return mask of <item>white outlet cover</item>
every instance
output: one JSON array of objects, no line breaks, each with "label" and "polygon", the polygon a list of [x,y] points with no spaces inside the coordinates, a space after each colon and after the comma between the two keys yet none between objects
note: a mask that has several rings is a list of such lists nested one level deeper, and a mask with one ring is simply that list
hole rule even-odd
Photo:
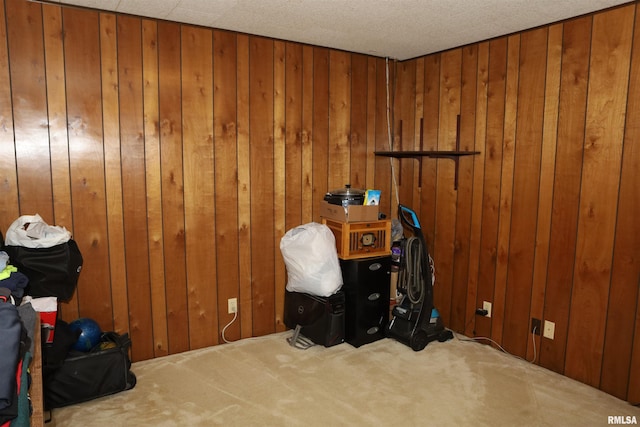
[{"label": "white outlet cover", "polygon": [[232,298],[228,299],[228,312],[229,314],[234,313],[237,311],[237,299],[235,298]]},{"label": "white outlet cover", "polygon": [[543,334],[545,338],[551,339],[553,340],[554,339],[555,329],[555,323],[548,320],[545,320],[544,326],[544,330]]},{"label": "white outlet cover", "polygon": [[483,309],[487,311],[487,313],[486,317],[491,317],[492,311],[492,306],[491,302],[485,301],[483,303]]}]

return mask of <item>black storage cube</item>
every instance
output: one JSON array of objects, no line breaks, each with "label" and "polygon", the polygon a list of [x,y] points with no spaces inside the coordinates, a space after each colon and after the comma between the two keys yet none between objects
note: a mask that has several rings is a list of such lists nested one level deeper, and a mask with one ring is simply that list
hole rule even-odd
[{"label": "black storage cube", "polygon": [[340,260],[344,284],[342,289],[345,293],[345,341],[356,347],[384,338],[387,324],[389,320],[390,282],[390,275],[391,257],[387,256],[347,260]]}]

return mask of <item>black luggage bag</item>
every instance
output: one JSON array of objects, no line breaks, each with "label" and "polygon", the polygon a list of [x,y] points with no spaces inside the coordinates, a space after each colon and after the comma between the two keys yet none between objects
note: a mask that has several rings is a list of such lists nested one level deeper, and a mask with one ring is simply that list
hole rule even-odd
[{"label": "black luggage bag", "polygon": [[48,297],[53,296],[57,297],[58,301],[65,302],[71,299],[76,289],[79,275],[83,265],[83,258],[76,242],[72,239],[64,243],[47,248],[32,248],[7,245],[2,248],[10,257],[10,263],[30,279],[26,289],[26,294],[35,297]]},{"label": "black luggage bag", "polygon": [[43,383],[44,393],[44,407],[48,410],[87,401],[133,388],[136,383],[136,378],[134,373],[130,371],[131,364],[129,356],[131,341],[127,333],[120,335],[114,332],[107,332],[102,335],[101,343],[89,352],[81,352],[71,351],[61,365],[53,367],[44,366],[44,379]]}]

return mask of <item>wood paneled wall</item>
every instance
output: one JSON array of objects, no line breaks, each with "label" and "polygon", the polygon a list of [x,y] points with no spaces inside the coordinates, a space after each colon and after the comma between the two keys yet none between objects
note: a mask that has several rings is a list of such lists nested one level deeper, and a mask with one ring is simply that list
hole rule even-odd
[{"label": "wood paneled wall", "polygon": [[[447,149],[455,148],[456,115],[460,115],[460,149],[481,151],[479,156],[460,159],[458,191],[453,190],[454,163],[449,160],[423,160],[421,173],[415,160],[403,160],[402,171],[402,200],[420,207],[436,266],[435,301],[447,325],[459,332],[493,339],[509,352],[633,402],[640,403],[640,315],[639,304],[640,266],[640,172],[640,103],[640,23],[638,3],[408,61],[398,65],[398,86],[394,107],[396,128],[402,126],[402,148]],[[531,317],[555,322],[554,340],[531,335]],[[493,304],[492,318],[477,316],[473,313],[486,300]],[[424,118],[421,133],[415,129],[419,118]]]},{"label": "wood paneled wall", "polygon": [[232,340],[284,330],[282,318],[286,273],[279,249],[280,238],[289,228],[319,219],[319,205],[325,192],[350,182],[356,188],[380,186],[389,190],[389,172],[375,173],[374,147],[378,139],[386,141],[385,112],[385,63],[383,59],[271,39],[123,15],[14,0],[0,1],[0,183],[4,199],[0,209],[0,228],[4,231],[20,215],[39,213],[48,223],[68,227],[76,238],[85,260],[76,295],[60,309],[67,321],[82,315],[95,318],[105,330],[130,331],[135,361],[223,343],[222,331],[234,317],[227,313],[227,299],[238,298],[239,316],[225,331],[225,339]]},{"label": "wood paneled wall", "polygon": [[[239,298],[239,316],[224,332],[229,341],[283,330],[282,313],[286,274],[279,250],[279,240],[289,227],[317,220],[323,193],[349,182],[355,187],[383,190],[382,211],[392,215],[399,200],[418,211],[436,264],[436,303],[447,326],[464,334],[490,337],[511,352],[633,402],[640,403],[640,317],[638,288],[640,281],[639,204],[640,31],[635,4],[529,31],[390,65],[388,87],[385,59],[253,36],[122,15],[11,0],[0,0],[0,188],[5,199],[0,207],[0,229],[4,231],[18,215],[39,213],[46,221],[72,229],[86,260],[75,297],[61,307],[63,318],[93,317],[106,329],[131,332],[135,361],[222,343],[222,332],[234,316],[227,314],[227,298]],[[375,149],[454,149],[458,138],[462,149],[480,151],[480,155],[459,159],[458,188],[454,189],[455,165],[450,159],[394,160],[373,156]],[[555,321],[555,340],[531,338],[530,317]],[[494,303],[491,319],[473,315],[484,300]]]}]

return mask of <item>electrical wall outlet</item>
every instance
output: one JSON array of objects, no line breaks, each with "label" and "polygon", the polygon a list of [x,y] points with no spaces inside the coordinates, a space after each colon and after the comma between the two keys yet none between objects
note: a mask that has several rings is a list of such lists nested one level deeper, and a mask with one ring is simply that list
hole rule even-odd
[{"label": "electrical wall outlet", "polygon": [[229,299],[228,300],[228,313],[231,314],[236,313],[237,311],[237,298],[231,298]]},{"label": "electrical wall outlet", "polygon": [[545,320],[544,329],[544,337],[552,340],[554,339],[555,329],[555,323],[548,320]]},{"label": "electrical wall outlet", "polygon": [[536,335],[541,335],[542,331],[541,330],[541,321],[540,319],[532,318],[531,321],[531,332],[535,334]]},{"label": "electrical wall outlet", "polygon": [[491,317],[492,311],[492,303],[487,301],[483,301],[483,309],[487,311],[487,313],[486,317]]}]

